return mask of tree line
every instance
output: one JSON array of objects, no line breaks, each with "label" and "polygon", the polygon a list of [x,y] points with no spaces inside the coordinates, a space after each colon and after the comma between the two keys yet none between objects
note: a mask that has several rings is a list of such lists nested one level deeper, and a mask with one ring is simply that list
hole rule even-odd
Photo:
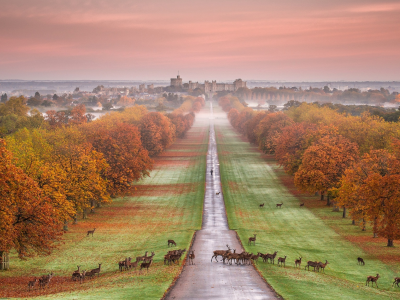
[{"label": "tree line", "polygon": [[40,254],[49,254],[58,244],[70,221],[76,222],[78,213],[85,219],[87,213],[104,203],[110,202],[112,198],[134,194],[134,182],[148,176],[153,166],[153,158],[161,153],[178,138],[183,138],[194,122],[195,114],[204,104],[204,99],[191,97],[186,100],[184,106],[169,114],[150,112],[143,106],[134,106],[119,112],[113,112],[93,121],[86,113],[84,104],[74,107],[69,113],[50,111],[44,116],[36,111],[29,111],[24,97],[11,97],[8,102],[0,104],[0,129],[7,123],[12,130],[3,130],[0,140],[0,254],[15,249],[21,259]]},{"label": "tree line", "polygon": [[228,114],[229,121],[235,129],[247,137],[250,143],[256,144],[264,153],[274,155],[286,173],[293,176],[296,187],[305,192],[321,194],[321,200],[326,200],[328,205],[333,205],[335,210],[343,209],[343,218],[348,210],[355,224],[360,225],[364,230],[367,223],[372,225],[374,236],[379,235],[388,239],[387,246],[393,246],[393,241],[400,238],[400,124],[396,122],[387,122],[383,118],[365,112],[358,116],[352,116],[326,106],[304,103],[286,105],[286,110],[275,112],[264,111],[258,112],[238,104],[239,98],[230,96],[220,98],[219,103]]}]

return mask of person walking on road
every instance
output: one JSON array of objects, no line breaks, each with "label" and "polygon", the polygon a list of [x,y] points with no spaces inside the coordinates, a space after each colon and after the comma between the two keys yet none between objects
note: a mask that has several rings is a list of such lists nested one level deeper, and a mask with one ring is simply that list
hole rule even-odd
[{"label": "person walking on road", "polygon": [[211,169],[210,174],[211,172],[211,177],[213,174],[213,169]]}]

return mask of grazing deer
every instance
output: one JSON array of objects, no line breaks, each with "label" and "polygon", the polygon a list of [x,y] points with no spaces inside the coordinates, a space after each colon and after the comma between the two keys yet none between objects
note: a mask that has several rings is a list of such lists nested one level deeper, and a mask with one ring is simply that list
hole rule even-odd
[{"label": "grazing deer", "polygon": [[31,289],[31,288],[34,289],[34,287],[38,281],[38,278],[36,277],[35,276],[34,280],[28,282],[28,291],[32,290]]},{"label": "grazing deer", "polygon": [[271,262],[272,263],[274,264],[274,260],[277,254],[277,251],[276,251],[272,254],[266,254],[265,257],[265,259],[268,261],[269,258]]},{"label": "grazing deer", "polygon": [[194,263],[195,256],[194,252],[196,251],[194,250],[192,250],[192,252],[189,256],[189,265],[192,264],[192,265],[196,263]]},{"label": "grazing deer", "polygon": [[278,204],[280,203],[276,204],[276,207],[282,208],[280,207],[283,205],[283,201],[282,203]]},{"label": "grazing deer", "polygon": [[366,285],[368,284],[369,287],[369,282],[372,282],[372,288],[373,286],[374,281],[375,283],[377,288],[378,288],[377,283],[377,281],[379,278],[380,277],[378,273],[376,277],[372,276],[368,276],[367,278]]},{"label": "grazing deer", "polygon": [[216,195],[219,195],[220,193],[221,192],[217,192]]},{"label": "grazing deer", "polygon": [[96,228],[95,228],[92,230],[87,231],[87,236],[89,236],[91,234],[93,238],[94,231],[95,233]]},{"label": "grazing deer", "polygon": [[265,203],[263,203],[258,206],[261,208],[263,208]]},{"label": "grazing deer", "polygon": [[175,241],[173,240],[168,240],[168,246],[169,248],[170,244],[174,246],[177,246]]},{"label": "grazing deer", "polygon": [[324,271],[324,270],[328,263],[327,259],[326,262],[326,263],[319,262],[317,268],[318,272],[320,268]]},{"label": "grazing deer", "polygon": [[304,203],[300,203],[300,207],[304,206]]},{"label": "grazing deer", "polygon": [[363,265],[365,265],[365,263],[363,259],[364,258],[358,257],[357,260],[358,260],[358,264]]},{"label": "grazing deer", "polygon": [[148,270],[151,265],[153,260],[148,261],[150,262],[143,262],[140,267],[140,273],[142,269],[145,268],[147,269],[147,273],[148,271]]},{"label": "grazing deer", "polygon": [[315,268],[318,266],[318,262],[314,261],[308,261],[306,267],[305,265],[305,269],[308,268],[308,272],[310,267],[310,266],[314,268],[314,270],[315,272]]},{"label": "grazing deer", "polygon": [[223,256],[231,251],[231,250],[228,244],[226,245],[228,249],[229,250],[217,250],[213,251],[213,255],[211,259],[211,263],[214,257],[217,262],[218,262],[217,258],[218,256],[225,257]]},{"label": "grazing deer", "polygon": [[100,263],[98,268],[94,269],[93,269],[90,271],[94,276],[97,272],[98,276],[99,276],[101,269],[101,263]]},{"label": "grazing deer", "polygon": [[285,264],[286,258],[288,256],[283,257],[285,258],[279,257],[278,260],[278,266],[280,264],[281,267],[283,262],[285,268]]},{"label": "grazing deer", "polygon": [[250,237],[248,240],[248,245],[251,245],[252,241],[253,242],[255,246],[256,236],[256,234],[254,234],[254,237]]},{"label": "grazing deer", "polygon": [[392,285],[392,288],[396,283],[397,287],[399,287],[400,279],[400,277],[396,277],[395,276],[394,281]]},{"label": "grazing deer", "polygon": [[299,267],[300,269],[302,257],[299,257],[299,259],[296,259],[295,262],[295,266],[296,268],[298,264]]}]

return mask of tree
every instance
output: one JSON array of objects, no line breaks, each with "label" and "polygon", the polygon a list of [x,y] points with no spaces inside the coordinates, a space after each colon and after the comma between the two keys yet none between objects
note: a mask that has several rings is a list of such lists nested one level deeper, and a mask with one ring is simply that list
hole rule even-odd
[{"label": "tree", "polygon": [[277,112],[278,110],[277,106],[275,105],[269,105],[268,110],[270,112]]},{"label": "tree", "polygon": [[[296,186],[303,191],[313,193],[319,191],[326,192],[340,187],[340,180],[346,169],[352,166],[358,159],[358,146],[347,139],[339,135],[340,136],[325,136],[320,139],[313,145],[308,148],[304,153],[301,164],[295,175],[294,181]],[[330,198],[328,194],[327,205],[330,205]]]},{"label": "tree", "polygon": [[26,98],[22,96],[18,97],[12,97],[5,103],[0,103],[0,116],[5,116],[13,114],[17,116],[26,116],[28,112],[30,109],[26,104]]},{"label": "tree", "polygon": [[48,197],[44,196],[38,185],[19,168],[12,163],[13,158],[11,152],[6,149],[4,140],[0,140],[0,254],[5,251],[7,252],[14,248],[17,251],[20,258],[24,258],[32,256],[36,254],[49,254],[55,247],[55,243],[62,236],[61,225],[51,201]]},{"label": "tree", "polygon": [[395,153],[390,153],[386,150],[373,150],[369,153],[364,154],[363,158],[356,164],[347,170],[342,178],[337,200],[338,204],[348,207],[352,216],[353,220],[364,220],[363,225],[367,221],[373,224],[374,234],[378,234],[388,239],[387,246],[393,246],[393,241],[400,238],[400,157],[398,154],[400,149],[398,140],[394,142]]},{"label": "tree", "polygon": [[260,122],[268,113],[269,112],[256,112],[254,116],[246,122],[244,124],[244,128],[245,134],[250,143],[255,144],[257,144],[258,143],[257,138],[256,132],[255,132],[257,127]]},{"label": "tree", "polygon": [[136,100],[128,97],[126,96],[122,96],[119,100],[117,104],[117,105],[122,106],[130,106],[134,105],[134,104]]},{"label": "tree", "polygon": [[39,99],[34,97],[31,97],[27,102],[28,105],[31,106],[38,106],[43,102]]},{"label": "tree", "polygon": [[35,93],[34,99],[35,98],[39,100],[41,99],[41,96],[39,92],[38,91],[36,92]]},{"label": "tree", "polygon": [[7,102],[8,97],[6,93],[4,94],[2,94],[1,97],[1,101],[2,103]]},{"label": "tree", "polygon": [[110,110],[114,107],[113,106],[111,102],[106,102],[108,103],[103,104],[103,110],[109,111]]},{"label": "tree", "polygon": [[171,144],[172,144],[175,139],[175,130],[174,126],[168,118],[162,114],[158,112],[152,112],[147,114],[140,120],[140,124],[139,126],[141,134],[141,138],[144,148],[148,150],[150,156],[154,156],[160,153]]}]

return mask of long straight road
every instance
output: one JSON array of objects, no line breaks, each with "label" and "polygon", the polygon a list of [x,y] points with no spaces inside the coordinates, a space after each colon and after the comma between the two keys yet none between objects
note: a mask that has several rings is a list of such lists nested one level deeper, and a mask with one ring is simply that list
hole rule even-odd
[{"label": "long straight road", "polygon": [[219,262],[210,262],[214,250],[227,250],[226,244],[240,253],[243,249],[238,241],[235,231],[229,229],[225,211],[224,199],[222,193],[216,196],[216,193],[221,191],[221,187],[217,149],[215,138],[212,103],[210,103],[210,134],[208,151],[207,156],[206,186],[204,204],[202,230],[198,231],[191,250],[195,250],[195,265],[186,265],[180,277],[166,298],[167,299],[255,299],[279,299],[251,265],[230,265]]}]

